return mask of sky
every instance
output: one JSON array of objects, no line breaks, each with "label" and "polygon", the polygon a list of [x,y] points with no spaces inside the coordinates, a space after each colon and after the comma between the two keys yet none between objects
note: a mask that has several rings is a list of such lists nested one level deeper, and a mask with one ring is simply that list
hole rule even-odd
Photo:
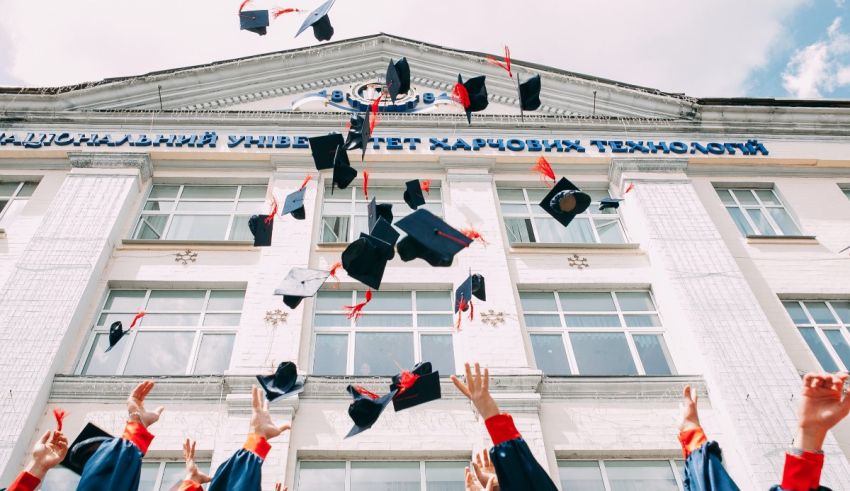
[{"label": "sky", "polygon": [[[337,40],[383,32],[457,49],[499,53],[509,44],[514,58],[576,72],[698,97],[850,98],[850,0],[338,0],[330,13]],[[303,19],[302,14],[287,14],[272,22],[266,37],[239,30],[237,13],[241,0],[0,0],[0,86],[58,86],[205,63],[318,44],[309,32],[292,39]],[[245,9],[271,9],[289,7],[311,10],[322,0],[252,0]]]}]

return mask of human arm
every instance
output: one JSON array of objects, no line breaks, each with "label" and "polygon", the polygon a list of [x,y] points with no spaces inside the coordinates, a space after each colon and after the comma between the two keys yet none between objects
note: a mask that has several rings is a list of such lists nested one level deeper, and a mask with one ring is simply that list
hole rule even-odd
[{"label": "human arm", "polygon": [[48,471],[60,463],[66,456],[68,449],[68,439],[59,431],[49,431],[42,436],[33,448],[30,460],[25,469],[9,487],[7,491],[31,491],[37,488]]}]

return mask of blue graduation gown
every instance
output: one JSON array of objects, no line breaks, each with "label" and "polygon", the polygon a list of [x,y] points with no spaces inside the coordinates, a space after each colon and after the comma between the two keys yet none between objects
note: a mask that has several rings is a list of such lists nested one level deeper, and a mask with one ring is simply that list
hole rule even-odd
[{"label": "blue graduation gown", "polygon": [[128,422],[122,438],[116,438],[105,441],[95,452],[85,465],[76,491],[138,491],[140,478],[142,459],[153,437],[139,422]]},{"label": "blue graduation gown", "polygon": [[684,470],[684,487],[686,491],[739,491],[738,487],[723,467],[720,446],[715,442],[711,441],[704,444],[687,457]]},{"label": "blue graduation gown", "polygon": [[526,443],[514,426],[511,416],[506,414],[501,414],[488,419],[485,423],[494,443],[494,447],[490,449],[489,454],[495,468],[501,491],[559,491],[542,466],[537,462]]},{"label": "blue graduation gown", "polygon": [[209,491],[260,491],[261,487],[261,469],[263,461],[259,456],[252,452],[244,449],[240,449],[217,469],[208,488]]}]

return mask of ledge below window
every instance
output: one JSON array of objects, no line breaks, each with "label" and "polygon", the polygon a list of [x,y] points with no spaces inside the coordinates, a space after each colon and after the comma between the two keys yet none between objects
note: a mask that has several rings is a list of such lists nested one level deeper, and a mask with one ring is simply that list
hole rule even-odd
[{"label": "ledge below window", "polygon": [[207,250],[221,249],[224,250],[254,250],[253,241],[238,241],[234,240],[230,241],[220,240],[155,240],[133,239],[123,239],[118,249],[133,250],[143,249],[147,250],[154,249],[164,249],[189,248]]},{"label": "ledge below window", "polygon": [[775,236],[753,235],[747,235],[746,238],[748,244],[818,244],[816,236],[804,235],[791,235]]},{"label": "ledge below window", "polygon": [[317,250],[322,251],[342,251],[346,249],[350,243],[346,242],[336,242],[334,243],[320,243],[316,244]]},{"label": "ledge below window", "polygon": [[544,377],[541,392],[543,400],[597,399],[620,400],[624,399],[681,400],[682,389],[686,384],[696,389],[701,396],[707,394],[705,380],[700,375],[644,376],[582,376]]},{"label": "ledge below window", "polygon": [[640,245],[636,243],[611,244],[603,243],[515,243],[510,245],[511,252],[516,253],[536,253],[542,249],[549,250],[572,251],[640,251]]}]

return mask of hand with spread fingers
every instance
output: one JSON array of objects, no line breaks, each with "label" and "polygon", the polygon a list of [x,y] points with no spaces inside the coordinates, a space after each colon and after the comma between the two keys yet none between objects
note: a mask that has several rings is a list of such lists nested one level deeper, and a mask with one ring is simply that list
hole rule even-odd
[{"label": "hand with spread fingers", "polygon": [[698,395],[696,389],[692,389],[690,385],[686,385],[683,390],[683,399],[680,405],[682,413],[681,420],[679,424],[679,431],[681,432],[701,427],[698,414]]},{"label": "hand with spread fingers", "polygon": [[196,442],[189,439],[186,439],[183,446],[183,454],[187,473],[184,480],[192,481],[198,484],[204,484],[210,482],[211,478],[207,475],[201,472],[196,463],[195,456]]},{"label": "hand with spread fingers", "polygon": [[268,440],[278,436],[291,428],[291,424],[285,424],[281,426],[276,426],[272,421],[269,411],[268,401],[264,398],[262,390],[256,386],[252,386],[252,415],[250,423],[250,432],[263,437]]},{"label": "hand with spread fingers", "polygon": [[495,477],[490,479],[485,486],[481,484],[469,467],[465,467],[465,485],[466,491],[494,491],[499,488],[494,488],[495,484]]},{"label": "hand with spread fingers", "polygon": [[283,486],[282,483],[276,481],[274,491],[288,491],[288,488]]},{"label": "hand with spread fingers", "polygon": [[31,454],[32,458],[26,469],[31,474],[42,480],[48,471],[60,463],[65,457],[68,451],[69,443],[67,439],[61,432],[55,431],[47,431],[36,444]]},{"label": "hand with spread fingers", "polygon": [[845,390],[845,384],[850,376],[845,373],[835,375],[810,373],[805,375],[801,394],[801,404],[799,414],[799,428],[798,435],[795,441],[795,446],[810,452],[820,452],[828,431],[837,424],[850,413],[850,395]]},{"label": "hand with spread fingers", "polygon": [[466,383],[462,383],[455,375],[450,376],[452,381],[459,391],[469,398],[479,413],[485,420],[493,416],[497,416],[499,412],[498,406],[490,394],[489,389],[489,370],[485,368],[483,377],[479,363],[475,363],[475,373],[473,374],[469,363],[465,363]]},{"label": "hand with spread fingers", "polygon": [[489,456],[489,451],[485,449],[476,454],[472,464],[475,475],[482,486],[486,486],[487,482],[493,481],[493,491],[499,491],[500,489],[495,468]]},{"label": "hand with spread fingers", "polygon": [[144,400],[156,384],[151,381],[144,381],[135,387],[128,399],[127,406],[130,420],[139,422],[146,428],[158,421],[165,408],[161,406],[152,411],[147,411],[144,406]]}]

